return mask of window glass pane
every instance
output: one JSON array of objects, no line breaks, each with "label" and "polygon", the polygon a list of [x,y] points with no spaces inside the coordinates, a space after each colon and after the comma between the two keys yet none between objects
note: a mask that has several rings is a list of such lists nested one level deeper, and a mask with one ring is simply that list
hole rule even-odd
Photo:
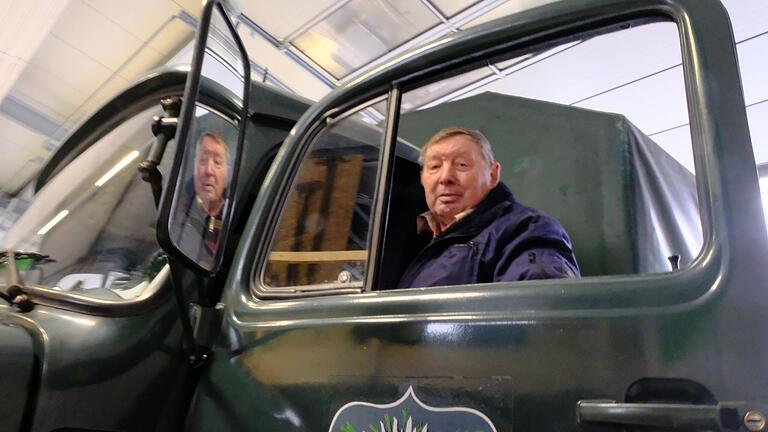
[{"label": "window glass pane", "polygon": [[336,78],[340,79],[357,69],[438,23],[438,18],[422,3],[403,0],[387,0],[372,2],[365,0],[353,0],[292,41],[294,45]]},{"label": "window glass pane", "polygon": [[461,11],[474,4],[477,3],[477,0],[430,0],[440,11],[444,16],[449,18]]},{"label": "window glass pane", "polygon": [[[3,248],[37,252],[48,255],[56,261],[28,266],[22,274],[25,282],[96,297],[116,300],[133,298],[139,295],[166,262],[156,241],[155,230],[156,210],[149,184],[141,180],[137,171],[138,164],[145,158],[154,139],[150,127],[153,115],[162,115],[160,106],[146,110],[121,124],[74,160],[44,187],[5,237]],[[171,157],[165,157],[160,168],[166,173]],[[166,154],[172,154],[174,145],[170,142]]]},{"label": "window glass pane", "polygon": [[222,16],[216,7],[211,17],[211,26],[209,30],[209,36],[206,40],[205,56],[203,60],[201,74],[205,77],[211,78],[231,91],[234,95],[241,96],[243,92],[245,70],[242,58],[236,43]]},{"label": "window glass pane", "polygon": [[510,15],[557,1],[563,1],[561,0],[516,0],[503,2],[497,7],[484,14],[465,25],[461,28],[467,28],[493,20],[501,17]]},{"label": "window glass pane", "polygon": [[307,288],[360,287],[365,276],[371,209],[378,168],[379,150],[383,137],[383,131],[367,121],[368,116],[363,116],[364,110],[383,110],[381,104],[377,107],[368,107],[335,121],[316,137],[299,169],[284,207],[272,243],[271,251],[263,276],[263,282],[268,287],[315,286]]},{"label": "window glass pane", "polygon": [[402,101],[401,110],[406,111],[410,111],[426,107],[432,104],[438,103],[447,98],[449,100],[455,98],[459,94],[469,92],[475,85],[481,85],[485,80],[493,75],[493,70],[487,67],[483,67],[451,78],[442,80],[408,92],[408,97]]},{"label": "window glass pane", "polygon": [[297,29],[305,25],[313,19],[335,5],[338,0],[314,0],[310,2],[303,2],[300,7],[292,7],[290,13],[286,13],[286,3],[277,1],[249,2],[241,2],[240,5],[244,14],[250,18],[258,25],[276,38],[282,40],[286,38]]},{"label": "window glass pane", "polygon": [[[570,238],[582,276],[665,272],[674,269],[668,258],[679,254],[682,267],[698,256],[702,243],[690,134],[666,135],[665,129],[688,131],[687,105],[676,26],[666,21],[598,35],[552,48],[533,48],[527,53],[513,53],[479,63],[476,70],[408,90],[403,96],[398,133],[401,155],[407,148],[422,147],[435,133],[449,126],[480,130],[489,140],[500,166],[500,178],[518,201],[558,220]],[[418,215],[425,210],[440,211],[438,200],[428,207],[429,189],[415,159],[398,158],[395,168],[393,191],[415,190],[392,199],[388,219],[401,224],[397,227],[388,226],[384,261],[393,264],[384,271],[404,275],[426,245],[413,227]],[[475,242],[469,237],[474,253],[484,258],[473,268],[481,282],[491,282],[506,269],[482,267],[503,250],[483,251],[483,242]],[[427,242],[454,223],[470,225],[485,212],[459,214],[480,205],[481,201],[454,206],[460,222],[452,219],[425,238]],[[432,89],[451,88],[432,102],[423,102]],[[459,187],[452,191],[464,197],[470,188],[454,178]],[[517,237],[500,239],[498,244],[512,244]],[[489,62],[498,69],[485,78]],[[413,183],[425,185],[416,193]],[[394,280],[382,288],[393,288]],[[444,202],[457,200],[448,195]]]}]

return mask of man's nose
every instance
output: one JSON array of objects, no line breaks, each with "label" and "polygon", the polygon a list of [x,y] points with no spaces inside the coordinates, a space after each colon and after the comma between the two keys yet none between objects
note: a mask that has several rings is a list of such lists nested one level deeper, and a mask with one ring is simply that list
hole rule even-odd
[{"label": "man's nose", "polygon": [[453,184],[455,181],[455,171],[453,165],[449,163],[444,163],[439,173],[439,178],[438,180],[440,184]]},{"label": "man's nose", "polygon": [[204,166],[205,173],[208,175],[212,175],[214,172],[214,165],[212,161],[207,161]]}]

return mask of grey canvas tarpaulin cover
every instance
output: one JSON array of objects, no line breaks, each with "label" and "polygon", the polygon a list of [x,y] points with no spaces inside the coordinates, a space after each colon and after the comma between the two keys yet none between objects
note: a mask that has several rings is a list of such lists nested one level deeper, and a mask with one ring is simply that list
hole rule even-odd
[{"label": "grey canvas tarpaulin cover", "polygon": [[546,102],[493,93],[483,93],[476,96],[401,115],[398,137],[420,147],[438,130],[451,126],[482,130],[493,146],[495,155],[502,167],[501,177],[522,203],[537,208],[559,219],[570,235],[583,275],[654,273],[672,270],[668,256],[681,255],[681,266],[691,261],[701,249],[702,239],[694,176],[622,115],[594,111]]}]

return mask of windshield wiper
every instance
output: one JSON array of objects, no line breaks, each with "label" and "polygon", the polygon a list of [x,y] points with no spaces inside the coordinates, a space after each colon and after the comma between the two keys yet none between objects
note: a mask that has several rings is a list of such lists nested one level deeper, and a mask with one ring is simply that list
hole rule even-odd
[{"label": "windshield wiper", "polygon": [[47,255],[35,252],[27,252],[10,249],[0,251],[0,266],[6,266],[7,282],[5,290],[0,290],[0,297],[23,312],[27,312],[32,310],[34,304],[30,298],[25,292],[26,286],[19,273],[17,264],[17,260],[30,260],[36,264],[42,264],[56,261]]}]

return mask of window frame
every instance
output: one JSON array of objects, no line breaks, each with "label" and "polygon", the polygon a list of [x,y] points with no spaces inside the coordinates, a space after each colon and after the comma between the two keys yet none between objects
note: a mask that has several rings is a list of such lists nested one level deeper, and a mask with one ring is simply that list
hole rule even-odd
[{"label": "window frame", "polygon": [[[683,306],[711,297],[730,267],[725,251],[736,249],[735,236],[725,226],[727,218],[748,218],[737,214],[744,209],[734,205],[731,209],[714,205],[723,194],[726,161],[715,158],[713,154],[723,144],[718,132],[726,126],[742,126],[734,140],[749,143],[745,111],[731,109],[744,100],[738,91],[726,98],[717,88],[741,88],[735,64],[735,51],[730,40],[714,40],[703,27],[708,18],[715,15],[717,24],[724,22],[725,8],[696,4],[689,0],[677,0],[672,3],[656,0],[641,5],[625,0],[613,0],[608,3],[583,5],[549,5],[479,26],[454,41],[450,36],[413,51],[352,81],[309,111],[295,127],[296,135],[288,140],[283,153],[306,147],[307,138],[315,132],[324,119],[344,104],[360,104],[366,100],[369,88],[409,88],[415,83],[428,83],[440,76],[494,57],[549,42],[563,43],[569,36],[573,38],[644,19],[655,20],[664,19],[676,24],[679,39],[696,176],[696,191],[703,238],[702,248],[691,262],[674,272],[651,274],[628,274],[565,280],[531,281],[495,284],[492,295],[484,285],[462,285],[370,293],[373,297],[360,297],[368,302],[380,297],[398,296],[395,302],[416,305],[431,298],[477,298],[477,303],[499,296],[513,296],[528,313],[543,312],[542,305],[553,314],[561,309],[657,310],[662,307]],[[252,255],[253,268],[261,267],[264,255],[263,242],[258,242]],[[251,294],[258,300],[273,298],[261,295],[253,277],[250,282]],[[379,178],[381,183],[391,183],[391,171]],[[714,31],[720,38],[730,30],[721,26]],[[310,303],[302,304],[303,317],[312,308]],[[701,79],[705,74],[717,77],[718,81]],[[392,129],[392,118],[386,118],[386,129]],[[269,219],[264,229],[274,227]],[[331,292],[324,294],[340,295],[348,292]],[[272,173],[284,173],[283,166]],[[375,209],[381,219],[382,207]],[[704,71],[702,64],[715,70]],[[608,294],[612,301],[601,301]],[[739,183],[747,185],[741,177]]]},{"label": "window frame", "polygon": [[[266,299],[273,298],[277,299],[288,298],[359,293],[367,291],[368,275],[373,255],[371,245],[374,240],[378,246],[379,242],[373,234],[377,219],[382,216],[376,206],[380,196],[383,161],[383,157],[389,153],[387,134],[390,130],[389,122],[385,119],[384,135],[379,150],[379,163],[377,168],[370,224],[367,236],[368,254],[366,261],[366,275],[361,287],[348,287],[343,284],[319,284],[290,287],[270,287],[264,281],[264,274],[268,264],[272,245],[279,223],[299,170],[312,146],[320,134],[336,123],[354,115],[383,101],[387,101],[387,109],[390,110],[392,91],[385,93],[380,93],[372,97],[364,98],[362,103],[347,104],[328,111],[312,128],[304,140],[301,151],[291,157],[290,175],[284,175],[279,184],[279,194],[273,202],[267,224],[272,228],[261,244],[262,253],[251,268],[251,279],[252,292],[256,297]],[[272,176],[272,169],[268,175]]]}]

